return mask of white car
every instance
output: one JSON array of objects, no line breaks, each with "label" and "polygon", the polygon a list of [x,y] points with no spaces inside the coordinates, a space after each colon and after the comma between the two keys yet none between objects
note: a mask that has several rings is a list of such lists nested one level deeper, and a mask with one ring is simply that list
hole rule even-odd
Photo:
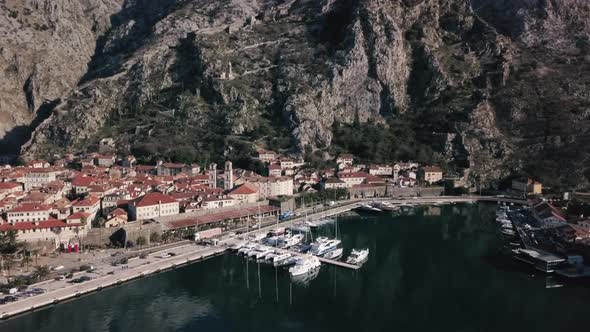
[{"label": "white car", "polygon": [[168,258],[173,257],[169,254],[166,253],[156,256],[158,258]]}]

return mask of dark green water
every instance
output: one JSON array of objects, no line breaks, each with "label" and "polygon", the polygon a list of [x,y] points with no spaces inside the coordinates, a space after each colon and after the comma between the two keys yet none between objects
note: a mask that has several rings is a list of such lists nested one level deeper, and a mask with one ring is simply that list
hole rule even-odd
[{"label": "dark green water", "polygon": [[318,277],[305,286],[291,283],[287,273],[268,266],[250,262],[247,267],[244,258],[227,255],[113,288],[70,302],[0,323],[0,331],[26,332],[31,331],[247,331],[429,331],[568,331],[585,327],[590,300],[590,290],[582,287],[569,287],[546,289],[546,278],[491,258],[499,242],[492,222],[494,205],[454,205],[445,207],[418,208],[413,216],[342,217],[339,223],[346,255],[352,247],[370,247],[370,259],[363,269],[355,272],[324,265]]}]

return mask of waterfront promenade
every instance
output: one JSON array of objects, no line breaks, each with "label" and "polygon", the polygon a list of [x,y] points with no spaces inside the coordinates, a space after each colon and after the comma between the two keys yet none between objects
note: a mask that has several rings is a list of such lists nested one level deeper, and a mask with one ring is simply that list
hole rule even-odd
[{"label": "waterfront promenade", "polygon": [[[217,255],[222,254],[232,242],[233,238],[225,235],[218,246],[204,247],[186,241],[173,245],[162,246],[157,252],[150,253],[146,259],[131,258],[126,266],[111,266],[112,258],[106,258],[96,265],[97,271],[92,273],[81,273],[89,276],[94,279],[78,284],[71,284],[66,281],[50,280],[30,287],[41,287],[45,289],[46,293],[27,298],[22,298],[15,302],[5,304],[0,306],[0,320],[51,305],[105,288],[117,285],[135,279]],[[476,202],[501,202],[511,204],[526,204],[527,201],[509,198],[486,196],[438,196],[434,197],[390,198],[367,198],[340,202],[333,206],[303,209],[302,214],[307,212],[307,216],[300,216],[278,223],[282,227],[286,227],[294,223],[309,219],[331,216],[347,212],[366,202],[375,201],[385,201],[401,205],[421,205],[437,203]],[[251,232],[267,232],[277,227],[277,223],[272,222]],[[158,257],[163,253],[173,252],[175,256],[164,258]],[[342,266],[342,262],[335,263],[324,259],[323,263],[330,263]]]},{"label": "waterfront promenade", "polygon": [[[78,284],[68,282],[69,280],[60,281],[56,280],[44,282],[42,286],[48,292],[32,297],[20,299],[15,302],[5,304],[0,307],[0,318],[4,319],[9,317],[57,303],[132,280],[197,261],[223,253],[226,248],[218,247],[206,247],[191,244],[150,254],[146,259],[135,258],[129,260],[128,265],[120,266],[102,265],[97,267],[96,273],[84,273],[94,279]],[[164,252],[173,252],[175,256],[164,258],[157,258]]]}]

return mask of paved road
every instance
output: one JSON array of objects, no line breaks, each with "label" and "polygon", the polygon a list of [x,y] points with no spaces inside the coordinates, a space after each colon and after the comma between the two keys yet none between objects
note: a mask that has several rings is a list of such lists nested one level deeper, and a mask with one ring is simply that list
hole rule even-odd
[{"label": "paved road", "polygon": [[[189,244],[178,247],[172,249],[168,248],[160,252],[152,253],[145,259],[136,258],[129,261],[127,265],[123,266],[114,266],[105,263],[97,266],[97,271],[89,273],[82,273],[93,278],[92,280],[77,284],[69,283],[70,280],[59,281],[55,280],[44,283],[41,287],[48,291],[43,294],[26,298],[22,298],[15,302],[0,305],[0,317],[5,317],[10,316],[80,295],[136,278],[203,258],[224,251],[224,248],[216,247],[208,247],[198,246],[194,244]],[[164,258],[159,258],[160,253],[174,252],[175,256]]]}]

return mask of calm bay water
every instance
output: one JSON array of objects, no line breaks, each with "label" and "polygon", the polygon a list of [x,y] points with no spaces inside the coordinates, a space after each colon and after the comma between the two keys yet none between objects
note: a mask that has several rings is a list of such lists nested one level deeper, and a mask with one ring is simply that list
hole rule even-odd
[{"label": "calm bay water", "polygon": [[[346,254],[353,248],[369,247],[371,252],[369,261],[360,271],[351,271],[324,265],[318,276],[307,285],[292,283],[286,271],[254,263],[233,255],[226,255],[137,281],[0,323],[0,331],[56,331],[274,331],[520,331],[566,331],[585,327],[590,300],[590,289],[580,287],[546,288],[546,277],[495,258],[500,241],[492,221],[495,206],[490,205],[449,205],[449,206],[416,208],[414,215],[384,215],[340,218],[338,223]],[[333,232],[333,226],[326,226],[321,233]]]}]

